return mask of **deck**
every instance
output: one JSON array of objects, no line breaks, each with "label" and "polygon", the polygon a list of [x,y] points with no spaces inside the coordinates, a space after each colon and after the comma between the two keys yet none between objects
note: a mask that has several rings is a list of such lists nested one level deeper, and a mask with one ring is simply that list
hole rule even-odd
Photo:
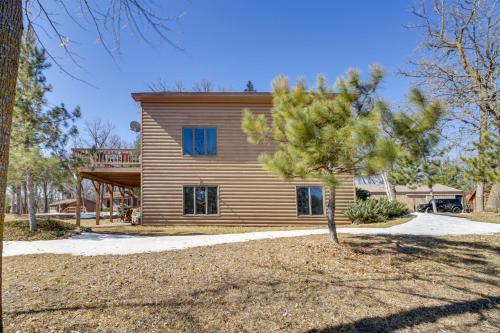
[{"label": "deck", "polygon": [[[73,156],[80,159],[83,165],[79,170],[79,180],[77,183],[77,193],[81,193],[81,180],[86,179],[90,180],[95,190],[96,214],[96,226],[100,223],[101,198],[103,191],[109,193],[110,203],[110,211],[115,211],[113,205],[113,194],[117,187],[121,197],[121,207],[120,212],[126,212],[125,205],[125,194],[129,195],[138,200],[133,192],[133,189],[141,186],[141,155],[139,150],[135,149],[106,149],[84,148],[72,148]],[[80,219],[81,195],[77,195],[76,224],[80,226]],[[113,213],[110,217],[110,222],[113,222]],[[121,217],[131,217],[126,214]]]}]

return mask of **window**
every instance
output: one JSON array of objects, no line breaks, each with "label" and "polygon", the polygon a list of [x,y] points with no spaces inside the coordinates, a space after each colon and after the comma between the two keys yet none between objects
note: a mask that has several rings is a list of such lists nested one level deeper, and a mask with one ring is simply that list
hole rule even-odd
[{"label": "window", "polygon": [[297,215],[324,215],[323,200],[323,191],[322,187],[318,186],[301,186],[296,188],[297,206]]},{"label": "window", "polygon": [[190,156],[213,156],[217,155],[217,132],[216,128],[192,128],[184,127],[182,133],[183,151],[183,155]]},{"label": "window", "polygon": [[218,186],[183,186],[183,203],[184,201],[183,214],[186,215],[218,215]]}]

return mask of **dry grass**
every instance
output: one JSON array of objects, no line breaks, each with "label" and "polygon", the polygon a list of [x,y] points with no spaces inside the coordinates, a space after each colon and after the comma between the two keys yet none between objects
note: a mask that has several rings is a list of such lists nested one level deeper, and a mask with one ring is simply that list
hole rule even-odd
[{"label": "dry grass", "polygon": [[500,213],[496,213],[485,212],[481,213],[473,213],[463,214],[461,215],[473,221],[483,222],[500,224]]},{"label": "dry grass", "polygon": [[47,240],[60,239],[69,237],[78,233],[74,225],[60,221],[40,219],[37,222],[38,231],[32,233],[29,229],[29,225],[27,220],[10,220],[4,224],[4,240],[9,241],[18,241]]},{"label": "dry grass", "polygon": [[225,226],[144,226],[140,225],[134,226],[114,226],[110,225],[108,226],[96,227],[92,228],[92,231],[100,233],[134,234],[139,235],[168,236],[183,235],[201,235],[222,234],[239,233],[265,231],[293,230],[306,229],[313,229],[324,228],[327,226],[299,227],[286,226],[280,227],[263,227]]},{"label": "dry grass", "polygon": [[7,331],[74,332],[305,332],[450,332],[497,332],[500,325],[500,235],[440,238],[389,236],[342,236],[343,248],[334,249],[325,235],[285,239],[265,240],[159,253],[122,256],[74,257],[66,255],[36,255],[4,258],[4,323]]},{"label": "dry grass", "polygon": [[410,221],[416,217],[416,215],[409,215],[402,217],[393,219],[385,221],[386,222],[376,223],[358,224],[344,225],[340,226],[342,229],[342,227],[355,228],[387,228],[401,224],[405,223]]}]

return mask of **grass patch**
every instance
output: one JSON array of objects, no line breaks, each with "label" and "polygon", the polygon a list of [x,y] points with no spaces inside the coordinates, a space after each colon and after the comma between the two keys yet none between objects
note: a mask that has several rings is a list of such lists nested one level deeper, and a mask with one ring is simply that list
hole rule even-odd
[{"label": "grass patch", "polygon": [[388,220],[384,222],[378,223],[355,224],[349,225],[342,225],[338,228],[345,228],[343,227],[352,228],[387,228],[401,224],[406,223],[410,221],[416,217],[416,215],[409,215],[402,217]]},{"label": "grass patch", "polygon": [[131,234],[136,235],[165,236],[186,235],[203,235],[222,234],[241,233],[267,231],[293,230],[306,229],[313,229],[326,228],[326,222],[324,226],[299,227],[288,226],[282,227],[255,227],[233,226],[145,226],[141,225],[131,226],[117,226],[109,225],[91,228],[92,232],[103,233]]},{"label": "grass patch", "polygon": [[59,221],[41,219],[37,221],[38,230],[32,233],[29,229],[29,224],[27,220],[9,220],[4,223],[4,240],[9,241],[21,241],[44,240],[49,240],[66,238],[76,234],[77,233],[75,225]]},{"label": "grass patch", "polygon": [[4,325],[7,332],[25,331],[86,332],[92,331],[111,332],[153,331],[160,332],[386,332],[443,332],[456,331],[497,332],[500,315],[500,235],[466,236],[441,238],[396,236],[341,236],[342,248],[333,248],[326,234],[299,238],[264,240],[158,253],[117,256],[76,257],[67,255],[33,255],[4,258]]},{"label": "grass patch", "polygon": [[500,214],[498,213],[494,213],[485,212],[481,213],[474,213],[462,214],[459,216],[465,217],[470,220],[473,221],[491,223],[500,224]]}]

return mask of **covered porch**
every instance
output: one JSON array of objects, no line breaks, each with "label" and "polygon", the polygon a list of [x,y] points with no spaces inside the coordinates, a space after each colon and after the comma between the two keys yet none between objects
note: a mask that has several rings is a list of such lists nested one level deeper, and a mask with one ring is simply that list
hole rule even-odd
[{"label": "covered porch", "polygon": [[[118,194],[120,201],[120,220],[131,222],[131,211],[140,211],[140,194],[133,190],[141,187],[140,153],[135,149],[97,149],[73,148],[73,155],[80,158],[85,162],[86,166],[80,168],[78,172],[76,191],[77,193],[76,224],[80,226],[80,209],[82,202],[81,194],[82,188],[82,180],[90,180],[95,194],[95,201],[96,225],[100,224],[102,206],[104,193],[109,201],[109,218],[112,223],[114,219],[115,203],[115,196]],[[131,202],[138,204],[137,207],[128,207],[125,214],[125,204],[126,198],[132,198]]]}]

